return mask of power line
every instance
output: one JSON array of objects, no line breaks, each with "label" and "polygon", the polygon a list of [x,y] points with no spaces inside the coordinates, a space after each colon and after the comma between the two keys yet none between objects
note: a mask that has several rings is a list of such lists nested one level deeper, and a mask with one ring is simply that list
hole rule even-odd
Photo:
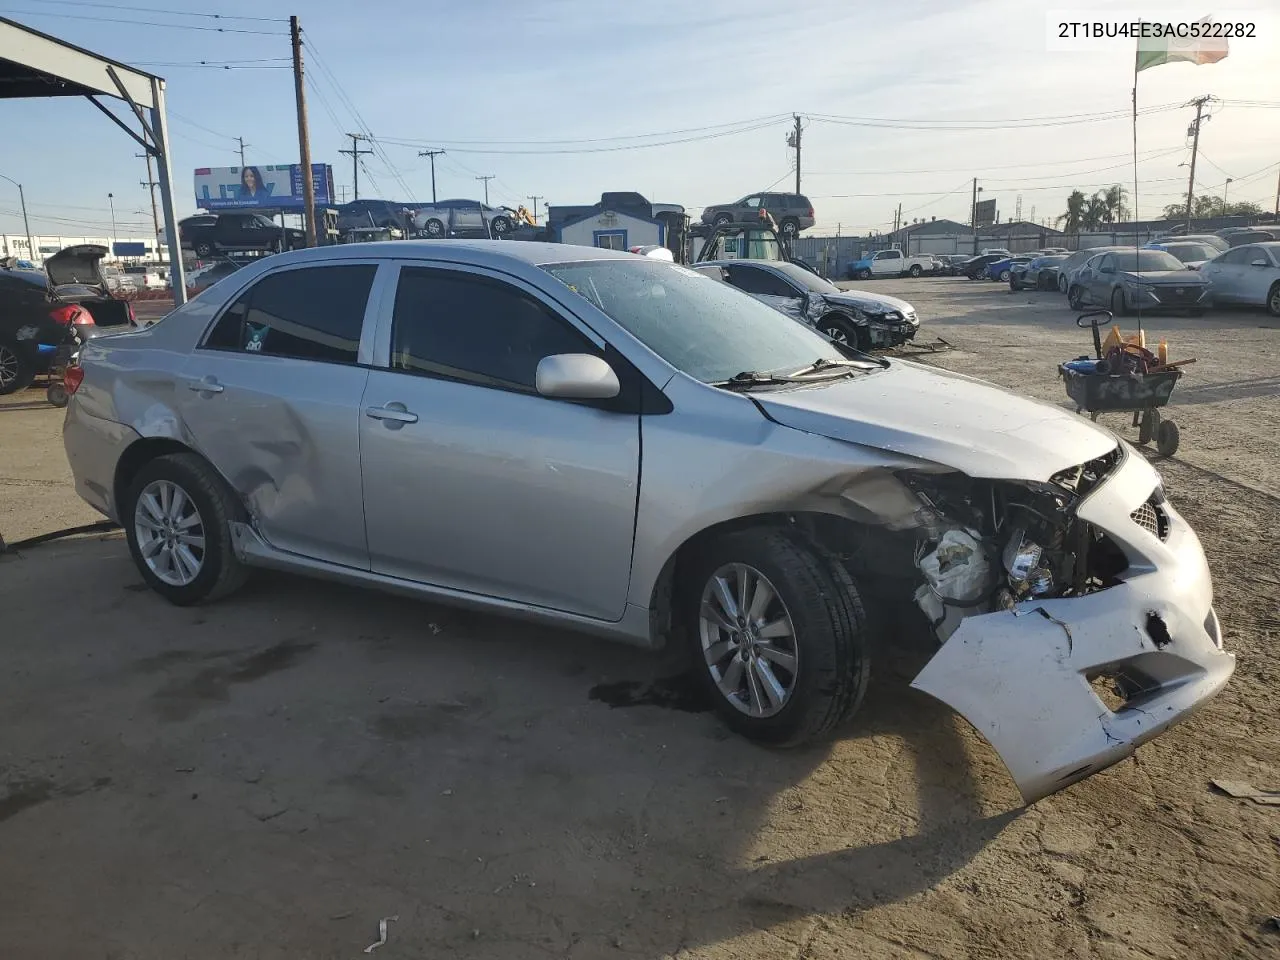
[{"label": "power line", "polygon": [[166,111],[169,116],[198,129],[202,130],[217,137],[231,141],[238,141],[238,137],[233,136],[218,132],[178,113],[170,108]]},{"label": "power line", "polygon": [[[837,125],[905,130],[924,130],[936,132],[1023,129],[1075,125],[1110,121],[1129,118],[1131,114],[1127,111],[1107,114],[1069,115],[1059,118],[1026,118],[1022,120],[955,120],[895,120],[890,118],[854,117],[808,114],[812,121]],[[1152,106],[1139,111],[1138,115],[1148,115],[1181,108],[1180,104]]]},{"label": "power line", "polygon": [[662,141],[605,147],[566,149],[483,149],[453,146],[451,141],[429,141],[383,137],[381,141],[390,144],[415,148],[434,144],[446,147],[451,155],[459,153],[483,155],[565,155],[602,153],[644,149],[711,140],[757,130],[775,125],[777,120],[741,128],[713,133]]},{"label": "power line", "polygon": [[783,120],[790,120],[791,115],[784,113],[717,124],[706,124],[688,128],[639,134],[629,134],[592,138],[523,139],[463,139],[453,138],[443,139],[438,142],[471,145],[507,145],[542,146],[605,143],[614,141],[643,139],[725,129],[749,124],[777,122]]},{"label": "power line", "polygon": [[228,34],[245,34],[271,36],[279,36],[281,32],[252,29],[204,26],[189,24],[172,24],[143,20],[89,16],[85,15],[42,11],[16,10],[2,11],[7,15],[44,17],[85,21],[115,23],[137,26],[146,26],[205,32],[214,32]]},{"label": "power line", "polygon": [[196,17],[223,20],[223,19],[262,22],[277,22],[288,23],[287,19],[202,12],[194,12],[138,6],[88,2],[84,0],[41,0],[48,5],[72,6],[104,10],[113,10],[152,13],[161,13],[176,16]]},{"label": "power line", "polygon": [[[956,168],[933,168],[927,169],[857,171],[806,171],[806,176],[856,176],[934,174],[956,173],[961,171]],[[1053,166],[1121,158],[1129,159],[1133,156],[1130,150],[1122,153],[1064,160],[1042,161],[1003,165],[981,165],[982,169],[989,171],[994,170],[1017,169],[1032,167]],[[1141,159],[1166,153],[1165,147],[1154,151],[1148,151]],[[1179,147],[1170,152],[1183,149]]]}]

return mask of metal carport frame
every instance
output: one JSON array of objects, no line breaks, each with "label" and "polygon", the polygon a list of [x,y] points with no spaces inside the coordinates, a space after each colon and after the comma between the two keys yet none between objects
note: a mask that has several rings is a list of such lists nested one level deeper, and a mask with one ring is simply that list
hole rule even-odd
[{"label": "metal carport frame", "polygon": [[[37,31],[0,16],[0,98],[22,98],[84,96],[157,160],[175,306],[186,301],[185,276],[173,202],[171,168],[168,150],[164,79],[141,71]],[[125,100],[143,129],[140,135],[98,100],[101,95]],[[11,144],[15,139],[10,132],[8,139]]]}]

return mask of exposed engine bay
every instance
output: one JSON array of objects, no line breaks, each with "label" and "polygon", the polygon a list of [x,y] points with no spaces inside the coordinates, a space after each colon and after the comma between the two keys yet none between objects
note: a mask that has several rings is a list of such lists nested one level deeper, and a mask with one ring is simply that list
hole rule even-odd
[{"label": "exposed engine bay", "polygon": [[974,479],[959,473],[936,475],[903,474],[899,476],[925,506],[928,519],[917,540],[914,562],[923,579],[913,598],[930,621],[939,640],[945,642],[965,617],[1013,607],[1016,603],[1035,598],[1062,598],[1082,596],[1114,585],[1128,564],[1125,554],[1105,533],[1077,516],[1076,507],[1117,466],[1122,454],[1119,447],[1107,455],[1055,475],[1048,483]]}]

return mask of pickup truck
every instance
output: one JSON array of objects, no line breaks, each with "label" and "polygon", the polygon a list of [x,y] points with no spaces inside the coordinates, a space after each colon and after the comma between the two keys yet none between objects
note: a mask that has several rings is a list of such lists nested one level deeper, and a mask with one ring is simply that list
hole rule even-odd
[{"label": "pickup truck", "polygon": [[183,247],[192,249],[197,257],[204,259],[220,252],[241,252],[252,251],[272,253],[305,247],[305,232],[295,228],[284,229],[260,213],[237,213],[222,212],[199,214],[185,219],[178,224],[180,240]]},{"label": "pickup truck", "polygon": [[906,275],[918,277],[935,269],[933,258],[929,256],[907,256],[900,250],[883,250],[873,252],[850,264],[848,268],[848,279],[864,280],[876,277],[897,277]]}]

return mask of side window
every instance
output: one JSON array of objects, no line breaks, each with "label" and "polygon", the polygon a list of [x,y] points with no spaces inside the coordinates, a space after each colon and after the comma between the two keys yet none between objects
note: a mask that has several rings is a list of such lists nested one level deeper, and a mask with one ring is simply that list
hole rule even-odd
[{"label": "side window", "polygon": [[1224,264],[1241,265],[1248,264],[1252,258],[1251,252],[1252,248],[1244,247],[1238,247],[1221,256],[1220,262]]},{"label": "side window", "polygon": [[356,363],[364,313],[376,269],[374,265],[313,266],[269,275],[257,282],[228,308],[206,338],[205,348],[338,363]]},{"label": "side window", "polygon": [[753,209],[758,208],[761,204],[761,197],[757,195],[749,197],[742,201],[742,205]]},{"label": "side window", "polygon": [[393,312],[391,368],[398,371],[443,377],[470,383],[533,393],[538,363],[547,356],[568,353],[599,352],[582,335],[535,298],[507,284],[473,275],[429,268],[402,267]]},{"label": "side window", "polygon": [[728,268],[730,284],[749,294],[792,298],[800,296],[791,286],[779,277],[768,271],[751,267],[732,266]]},{"label": "side window", "polygon": [[626,234],[622,232],[599,233],[595,239],[595,245],[599,248],[622,251],[626,249],[625,243],[626,239]]},{"label": "side window", "polygon": [[1095,272],[1103,272],[1114,269],[1114,258],[1108,254],[1098,259],[1094,264]]}]

